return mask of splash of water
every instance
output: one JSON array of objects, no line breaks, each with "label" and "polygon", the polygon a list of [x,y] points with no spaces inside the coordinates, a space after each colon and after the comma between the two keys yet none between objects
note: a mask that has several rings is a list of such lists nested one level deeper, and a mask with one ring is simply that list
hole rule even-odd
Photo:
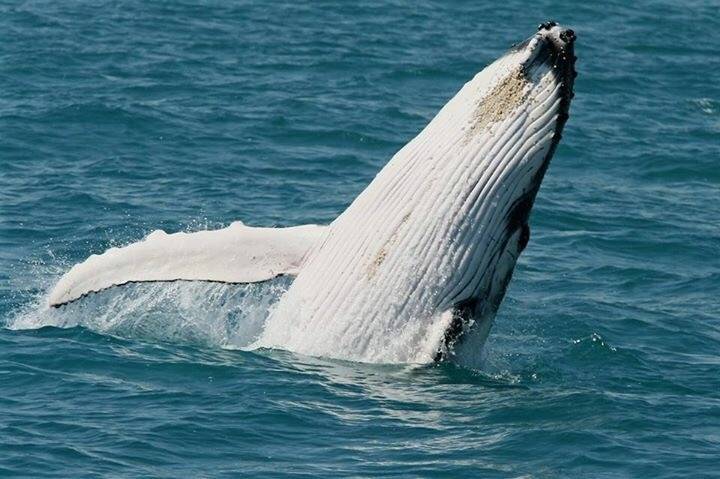
[{"label": "splash of water", "polygon": [[[32,267],[33,274],[28,274],[20,289],[29,291],[21,308],[8,318],[3,326],[15,330],[39,329],[45,327],[73,328],[82,327],[101,334],[134,339],[235,349],[255,350],[264,347],[257,342],[266,330],[267,320],[292,282],[291,277],[279,277],[263,283],[235,284],[185,281],[129,284],[92,294],[58,308],[48,307],[48,296],[63,268],[51,263],[38,262]],[[452,356],[452,361],[461,366],[473,369],[480,368],[487,358],[483,351],[484,333],[477,336],[471,333]],[[417,338],[411,342],[419,355],[423,352],[423,338]],[[388,341],[397,341],[397,331],[384,331]],[[385,356],[381,363],[408,362]],[[356,337],[355,341],[362,341],[363,337]]]},{"label": "splash of water", "polygon": [[152,283],[134,284],[91,295],[81,300],[56,309],[47,306],[46,293],[41,295],[11,318],[6,326],[10,329],[35,329],[47,326],[67,328],[81,326],[100,333],[126,337],[185,343],[200,344],[231,348],[245,348],[258,338],[272,306],[288,287],[290,281],[284,277],[273,281],[242,285],[196,282]]}]

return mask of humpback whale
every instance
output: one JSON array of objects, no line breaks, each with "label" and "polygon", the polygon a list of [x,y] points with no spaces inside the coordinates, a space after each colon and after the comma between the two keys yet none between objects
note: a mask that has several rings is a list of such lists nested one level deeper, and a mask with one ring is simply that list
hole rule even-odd
[{"label": "humpback whale", "polygon": [[220,230],[169,234],[158,230],[139,242],[92,256],[63,275],[49,296],[49,305],[57,307],[113,286],[134,282],[187,280],[245,283],[265,281],[284,274],[295,278],[274,306],[253,347],[278,348],[309,355],[368,362],[423,363],[454,358],[463,348],[481,349],[509,282],[517,260],[531,236],[528,221],[536,195],[567,121],[575,76],[574,31],[545,21],[531,37],[511,49],[468,81],[417,136],[398,151],[348,208],[329,224],[276,228],[251,227],[238,222]]}]

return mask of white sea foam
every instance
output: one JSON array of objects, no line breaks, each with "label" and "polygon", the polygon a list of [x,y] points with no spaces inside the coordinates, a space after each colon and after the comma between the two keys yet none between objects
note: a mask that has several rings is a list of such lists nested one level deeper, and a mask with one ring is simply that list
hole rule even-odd
[{"label": "white sea foam", "polygon": [[245,348],[259,337],[271,306],[287,288],[289,280],[284,277],[273,281],[242,285],[235,285],[201,282],[183,282],[132,284],[91,295],[59,308],[47,307],[47,293],[42,294],[11,318],[6,326],[10,329],[35,329],[49,326],[66,328],[80,326],[99,333],[142,339],[204,344],[233,348]]}]

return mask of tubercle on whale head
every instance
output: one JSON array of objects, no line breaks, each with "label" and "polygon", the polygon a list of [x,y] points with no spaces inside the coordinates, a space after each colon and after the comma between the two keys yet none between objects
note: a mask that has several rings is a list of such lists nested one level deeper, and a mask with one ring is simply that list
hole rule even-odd
[{"label": "tubercle on whale head", "polygon": [[577,37],[573,29],[562,27],[553,21],[548,21],[539,25],[538,32],[522,43],[516,49],[523,47],[536,50],[535,54],[527,62],[536,61],[538,57],[546,57],[546,61],[550,61],[561,83],[562,104],[557,127],[558,132],[561,130],[568,118],[570,100],[574,97],[573,87],[576,76],[575,63],[577,59],[574,50],[575,41]]},{"label": "tubercle on whale head", "polygon": [[554,25],[548,29],[542,29],[537,33],[552,42],[554,57],[554,67],[562,79],[562,97],[561,110],[558,124],[556,129],[558,135],[568,118],[570,102],[574,95],[573,89],[576,76],[575,63],[577,59],[574,50],[576,35],[572,29],[564,28]]},{"label": "tubercle on whale head", "polygon": [[571,101],[574,97],[574,82],[577,75],[575,68],[576,58],[574,48],[576,33],[571,29],[562,27],[557,22],[550,20],[539,25],[536,33],[523,42],[513,47],[510,52],[524,52],[525,58],[521,65],[522,70],[530,77],[534,68],[541,64],[551,65],[554,76],[560,87],[559,95],[560,99],[554,133],[550,147],[532,181],[533,186],[528,193],[529,198],[520,201],[525,207],[524,214],[520,214],[516,211],[513,216],[520,219],[520,223],[525,223],[536,194],[551,159],[561,138],[564,126],[569,118],[569,110]]},{"label": "tubercle on whale head", "polygon": [[560,105],[551,146],[546,156],[534,182],[536,186],[529,204],[528,213],[538,189],[561,138],[564,126],[569,118],[569,110],[571,101],[574,97],[574,82],[577,75],[575,68],[576,57],[574,49],[576,34],[572,29],[562,27],[552,20],[539,25],[537,33],[533,37],[538,39],[548,50],[554,71],[560,82]]},{"label": "tubercle on whale head", "polygon": [[[554,22],[550,21],[540,25],[537,32],[525,40],[511,47],[510,52],[517,52],[526,50],[530,53],[537,53],[543,50],[549,54],[557,67],[568,67],[568,73],[572,73],[575,60],[574,53],[574,45],[577,38],[576,33],[572,29],[563,27]],[[569,75],[574,78],[574,74]]]}]

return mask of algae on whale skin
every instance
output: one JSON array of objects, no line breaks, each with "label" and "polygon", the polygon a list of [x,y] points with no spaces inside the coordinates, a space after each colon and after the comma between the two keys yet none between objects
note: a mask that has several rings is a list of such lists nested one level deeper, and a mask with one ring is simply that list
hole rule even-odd
[{"label": "algae on whale skin", "polygon": [[492,89],[488,95],[479,100],[476,108],[472,116],[472,123],[468,130],[468,140],[492,123],[500,122],[525,101],[529,93],[528,85],[530,81],[521,65],[512,71],[506,76]]},{"label": "algae on whale skin", "polygon": [[378,268],[382,265],[386,258],[388,253],[388,248],[393,245],[396,241],[400,228],[407,222],[411,215],[411,213],[406,213],[403,217],[392,235],[379,250],[371,264],[369,265],[368,272],[368,278],[370,279],[374,277]]}]

